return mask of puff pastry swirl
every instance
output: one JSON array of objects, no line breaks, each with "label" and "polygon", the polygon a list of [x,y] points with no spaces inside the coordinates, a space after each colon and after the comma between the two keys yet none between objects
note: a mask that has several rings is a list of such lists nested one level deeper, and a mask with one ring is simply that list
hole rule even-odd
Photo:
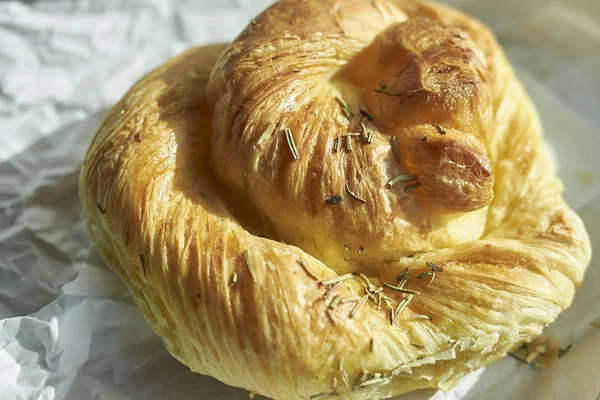
[{"label": "puff pastry swirl", "polygon": [[251,22],[233,43],[191,49],[142,78],[107,115],[88,150],[81,173],[80,194],[89,232],[106,262],[128,285],[142,313],[175,357],[197,372],[275,399],[345,398],[350,399],[386,398],[423,387],[450,389],[464,374],[500,359],[512,349],[540,334],[571,302],[591,257],[590,243],[580,218],[562,201],[562,187],[543,144],[537,114],[490,31],[474,19],[445,6],[410,0],[280,0]]}]

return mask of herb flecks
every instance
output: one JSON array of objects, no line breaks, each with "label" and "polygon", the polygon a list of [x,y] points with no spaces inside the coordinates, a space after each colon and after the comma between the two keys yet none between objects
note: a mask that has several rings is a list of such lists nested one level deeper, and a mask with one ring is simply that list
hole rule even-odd
[{"label": "herb flecks", "polygon": [[397,136],[393,136],[392,139],[392,144],[393,152],[397,162],[400,163],[401,160],[400,155],[399,149],[398,140]]},{"label": "herb flecks", "polygon": [[337,195],[335,196],[334,196],[325,200],[326,203],[332,205],[336,204],[342,201],[342,197],[341,195]]},{"label": "herb flecks", "polygon": [[390,96],[399,96],[399,93],[395,91],[390,90],[383,88],[377,88],[379,89],[374,89],[374,92]]},{"label": "herb flecks", "polygon": [[255,271],[251,262],[250,257],[248,250],[245,250],[244,254],[245,256],[245,261],[250,274],[252,279],[256,284],[257,281]]},{"label": "herb flecks", "polygon": [[390,180],[386,185],[388,188],[392,188],[395,185],[402,182],[409,181],[417,181],[417,178],[418,179],[416,175],[408,174],[404,174],[397,176]]},{"label": "herb flecks", "polygon": [[383,281],[383,286],[390,289],[403,293],[410,294],[421,294],[417,291],[413,290],[405,289],[401,287],[392,285],[388,283],[384,282]]},{"label": "herb flecks", "polygon": [[237,283],[238,277],[236,271],[235,273],[234,271],[231,277],[230,284],[230,286],[234,287],[233,286]]},{"label": "herb flecks", "polygon": [[373,121],[374,117],[369,113],[365,110],[364,109],[360,109],[360,114],[362,115],[370,121]]},{"label": "herb flecks", "polygon": [[422,186],[421,182],[417,182],[409,186],[404,189],[404,193],[409,193],[418,188]]},{"label": "herb flecks", "polygon": [[373,338],[371,338],[369,344],[369,352],[372,353],[375,351],[375,343]]},{"label": "herb flecks", "polygon": [[101,214],[105,214],[105,210],[100,203],[97,203],[97,207],[99,211]]},{"label": "herb flecks", "polygon": [[404,269],[396,278],[396,280],[400,282],[401,281],[409,274],[410,270],[410,266]]},{"label": "herb flecks", "polygon": [[352,151],[352,146],[351,139],[352,135],[344,135],[345,137],[345,147],[347,151]]},{"label": "herb flecks", "polygon": [[412,315],[413,320],[414,319],[418,319],[427,320],[431,321],[432,318],[426,315],[416,314],[417,315]]},{"label": "herb flecks", "polygon": [[294,140],[291,129],[287,128],[284,129],[284,130],[289,149],[295,161],[299,159],[299,154],[296,146]]},{"label": "herb flecks", "polygon": [[340,149],[340,145],[341,139],[340,137],[336,137],[334,141],[334,152],[338,152]]},{"label": "herb flecks", "polygon": [[571,349],[572,345],[573,344],[569,344],[569,345],[564,348],[565,349],[561,348],[559,350],[558,357],[562,357],[565,354]]},{"label": "herb flecks", "polygon": [[349,318],[353,318],[368,299],[368,294],[365,294],[362,298],[353,309],[350,313],[349,316]]},{"label": "herb flecks", "polygon": [[199,196],[204,199],[207,199],[208,197],[205,192],[204,192],[201,190],[199,190],[198,193]]},{"label": "herb flecks", "polygon": [[339,282],[343,282],[344,281],[352,278],[354,276],[350,273],[346,273],[346,274],[341,275],[328,279],[321,281],[322,286],[332,285]]},{"label": "herb flecks", "polygon": [[346,180],[345,185],[346,190],[350,195],[350,196],[359,201],[363,203],[367,203],[367,199],[366,201],[364,198],[362,198],[356,194],[349,188],[348,183]]},{"label": "herb flecks", "polygon": [[428,137],[425,135],[420,139],[424,142],[427,142],[428,141]]},{"label": "herb flecks", "polygon": [[342,110],[347,117],[350,118],[354,117],[354,115],[351,109],[345,101],[338,96],[336,96],[336,100],[341,104],[342,108]]},{"label": "herb flecks", "polygon": [[440,134],[442,135],[446,135],[447,133],[445,129],[442,125],[438,124],[437,123],[437,128]]},{"label": "herb flecks", "polygon": [[432,271],[443,272],[444,270],[443,268],[436,265],[432,262],[426,262],[426,264]]},{"label": "herb flecks", "polygon": [[417,277],[417,279],[423,279],[429,276],[431,276],[434,274],[430,271],[425,271],[427,272],[424,272]]}]

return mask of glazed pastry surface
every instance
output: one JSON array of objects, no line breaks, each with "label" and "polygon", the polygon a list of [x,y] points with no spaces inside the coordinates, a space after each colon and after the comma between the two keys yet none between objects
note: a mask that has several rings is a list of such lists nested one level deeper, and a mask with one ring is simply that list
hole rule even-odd
[{"label": "glazed pastry surface", "polygon": [[386,398],[423,387],[449,389],[468,373],[502,358],[511,350],[539,335],[571,302],[592,254],[583,222],[562,200],[562,187],[543,143],[537,114],[492,34],[483,24],[451,8],[419,1],[281,0],[252,21],[232,43],[191,49],[143,77],[107,115],[86,154],[80,181],[80,194],[89,232],[106,262],[128,285],[142,313],[175,357],[197,372],[275,399],[343,398],[348,399]]}]

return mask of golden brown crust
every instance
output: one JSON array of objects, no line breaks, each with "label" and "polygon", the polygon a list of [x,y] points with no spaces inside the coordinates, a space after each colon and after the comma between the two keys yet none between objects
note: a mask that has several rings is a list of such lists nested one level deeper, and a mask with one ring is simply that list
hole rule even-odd
[{"label": "golden brown crust", "polygon": [[[231,44],[192,49],[146,76],[109,112],[90,147],[83,166],[80,192],[89,231],[104,258],[129,286],[142,312],[174,355],[193,370],[274,398],[306,398],[334,390],[347,399],[384,398],[426,386],[448,389],[470,371],[497,360],[517,345],[534,337],[569,305],[590,259],[589,239],[579,218],[563,203],[561,186],[544,149],[536,113],[490,32],[475,20],[446,7],[414,1],[283,0],[269,8]],[[365,274],[332,287],[318,282],[350,271]],[[409,266],[407,293],[388,288]],[[415,180],[386,185],[395,176],[415,174],[422,186],[405,191]],[[362,136],[344,137],[336,153],[336,137],[356,132]],[[337,96],[353,110],[354,117],[347,117]],[[364,121],[358,110],[365,109],[374,120]],[[365,295],[366,303],[343,300]],[[372,144],[363,140],[373,131]]]}]

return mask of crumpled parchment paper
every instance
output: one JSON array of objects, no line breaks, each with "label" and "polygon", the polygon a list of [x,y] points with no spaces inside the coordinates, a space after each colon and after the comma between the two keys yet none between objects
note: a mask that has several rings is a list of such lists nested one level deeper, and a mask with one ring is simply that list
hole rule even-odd
[{"label": "crumpled parchment paper", "polygon": [[[78,170],[85,151],[104,113],[143,74],[190,46],[233,39],[247,22],[271,2],[267,0],[206,0],[186,1],[138,0],[120,1],[56,1],[0,2],[0,400],[246,399],[249,393],[193,373],[170,356],[159,339],[146,324],[123,284],[107,269],[85,233],[77,192]],[[454,0],[450,3],[482,19],[494,30],[541,113],[547,140],[566,188],[565,198],[584,218],[595,249],[600,249],[600,12],[600,2],[583,0],[545,1]],[[471,374],[449,393],[427,390],[401,396],[401,400],[444,399],[595,399],[600,391],[600,330],[589,323],[600,318],[600,264],[595,257],[572,305],[547,331],[559,335],[562,345],[574,344],[552,370],[539,370],[508,357],[491,366]]]}]

